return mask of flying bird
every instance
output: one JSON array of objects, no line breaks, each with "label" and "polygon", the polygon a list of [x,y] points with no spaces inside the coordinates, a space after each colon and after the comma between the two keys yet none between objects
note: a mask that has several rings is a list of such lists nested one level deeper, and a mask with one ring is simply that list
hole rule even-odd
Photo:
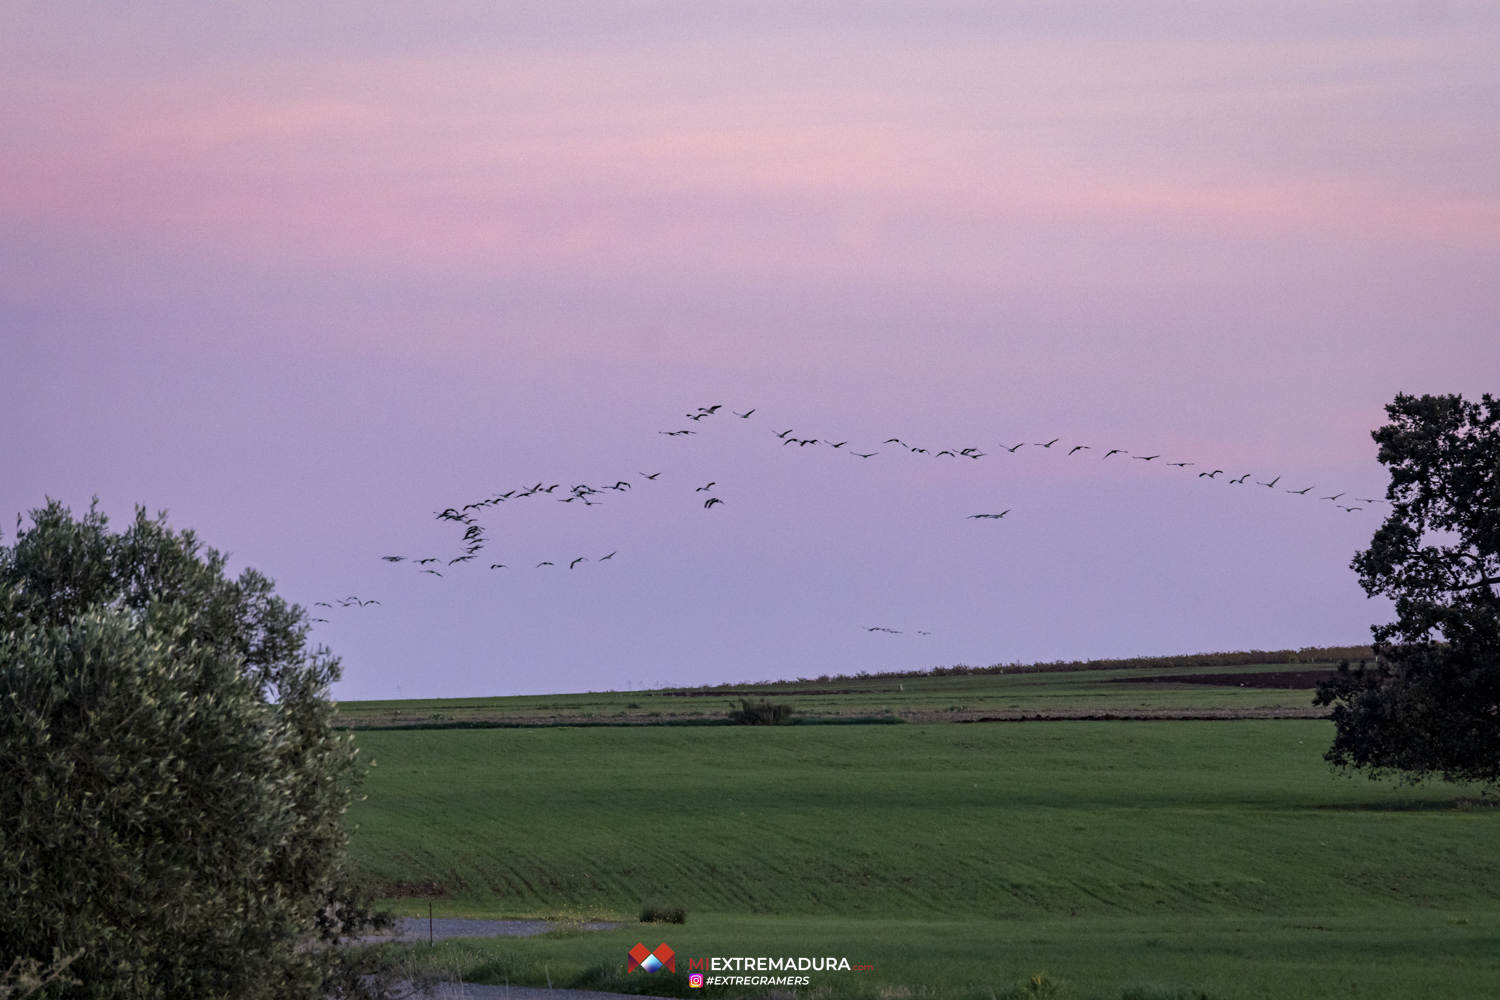
[{"label": "flying bird", "polygon": [[785,439],[787,435],[791,434],[794,428],[790,428],[785,431],[773,435],[779,439]]},{"label": "flying bird", "polygon": [[1285,492],[1290,494],[1301,495],[1306,495],[1313,487],[1308,487],[1303,490],[1299,491],[1293,491],[1289,490]]},{"label": "flying bird", "polygon": [[1039,446],[1046,448],[1050,448],[1061,439],[1059,438],[1055,438],[1050,441],[1044,444],[1040,443],[1035,443]]},{"label": "flying bird", "polygon": [[1070,456],[1080,450],[1090,450],[1090,446],[1074,446],[1068,453],[1069,457]]},{"label": "flying bird", "polygon": [[1138,460],[1150,461],[1161,456],[1158,453],[1157,455],[1147,456],[1130,456]]},{"label": "flying bird", "polygon": [[1240,477],[1236,479],[1232,479],[1227,482],[1234,484],[1241,484],[1245,482],[1248,478],[1250,474],[1247,473]]},{"label": "flying bird", "polygon": [[982,514],[970,515],[968,519],[984,519],[982,518],[998,519],[1002,518],[1011,511],[1008,509],[997,514]]},{"label": "flying bird", "polygon": [[657,432],[660,434],[668,436],[677,436],[695,434],[696,432],[689,430],[677,430],[679,431],[667,432]]},{"label": "flying bird", "polygon": [[402,556],[385,556],[381,558],[385,561],[393,563],[404,561],[407,557]]},{"label": "flying bird", "polygon": [[1364,503],[1368,503],[1385,502],[1379,499],[1371,498],[1353,498],[1360,501]]},{"label": "flying bird", "polygon": [[1106,459],[1114,454],[1121,453],[1127,453],[1122,449],[1112,449],[1105,454],[1102,459]]},{"label": "flying bird", "polygon": [[569,564],[569,568],[572,569],[580,562],[587,561],[586,557],[578,557]]},{"label": "flying bird", "polygon": [[425,558],[415,561],[415,564],[419,565],[423,565],[434,562],[438,561],[436,557],[431,557],[429,558]]},{"label": "flying bird", "polygon": [[618,553],[612,551],[611,553],[601,558],[597,561],[605,561],[610,559]]},{"label": "flying bird", "polygon": [[314,606],[322,606],[331,608],[333,606],[327,602],[320,602],[314,602]]},{"label": "flying bird", "polygon": [[998,446],[1003,450],[1009,453],[1014,454],[1020,447],[1024,446],[1025,442],[1021,442],[1014,446],[1004,446],[1002,442]]},{"label": "flying bird", "polygon": [[1328,497],[1318,498],[1324,500],[1336,501],[1346,494],[1342,492],[1341,493]]},{"label": "flying bird", "polygon": [[444,576],[443,574],[435,570],[428,569],[420,571],[423,573],[430,574],[440,577]]},{"label": "flying bird", "polygon": [[711,498],[705,502],[704,507],[705,509],[709,508],[715,504],[723,504],[724,502],[717,498]]},{"label": "flying bird", "polygon": [[700,413],[695,415],[693,414],[687,414],[686,416],[688,419],[699,420],[708,415],[707,413]]},{"label": "flying bird", "polygon": [[873,457],[879,453],[850,453],[862,458],[866,458]]},{"label": "flying bird", "polygon": [[901,634],[899,630],[895,630],[881,627],[869,627],[866,631],[878,631],[893,634]]},{"label": "flying bird", "polygon": [[830,444],[831,447],[835,449],[842,447],[848,443],[847,439],[846,441],[840,442],[836,444]]},{"label": "flying bird", "polygon": [[733,411],[734,415],[741,418],[748,418],[755,412],[755,408],[745,413],[740,413]]},{"label": "flying bird", "polygon": [[881,443],[895,443],[900,444],[904,447],[909,447],[903,442],[898,439],[893,438],[889,439]]},{"label": "flying bird", "polygon": [[1185,467],[1196,464],[1191,462],[1179,462],[1175,463],[1168,463],[1168,467]]},{"label": "flying bird", "polygon": [[1348,512],[1352,512],[1364,509],[1361,507],[1355,507],[1340,505],[1335,505]]},{"label": "flying bird", "polygon": [[1202,478],[1206,477],[1212,479],[1225,471],[1221,469],[1216,469],[1211,472],[1199,473],[1197,477]]},{"label": "flying bird", "polygon": [[319,622],[328,623],[328,619],[317,618],[313,618],[309,620],[312,622]]},{"label": "flying bird", "polygon": [[910,448],[910,451],[914,453],[928,453],[928,449],[922,448]]},{"label": "flying bird", "polygon": [[1279,482],[1279,476],[1268,483],[1261,483],[1257,481],[1259,485],[1265,486],[1269,488],[1274,487],[1277,482]]},{"label": "flying bird", "polygon": [[640,475],[649,480],[653,480],[657,478],[661,473],[660,472],[653,474],[648,475],[642,472]]},{"label": "flying bird", "polygon": [[716,485],[716,480],[715,482],[711,482],[703,487],[697,488],[696,487],[695,492],[700,492],[709,491],[712,486]]},{"label": "flying bird", "polygon": [[958,457],[953,451],[945,449],[938,452],[934,457],[939,457],[943,455],[948,455],[952,457]]},{"label": "flying bird", "polygon": [[723,404],[716,404],[710,407],[700,407],[699,412],[705,415],[711,415],[721,408]]},{"label": "flying bird", "polygon": [[509,568],[504,564],[491,564],[489,568],[492,570],[498,568]]},{"label": "flying bird", "polygon": [[549,561],[545,561],[538,563],[536,568],[540,568],[542,566],[554,566],[555,564]]}]

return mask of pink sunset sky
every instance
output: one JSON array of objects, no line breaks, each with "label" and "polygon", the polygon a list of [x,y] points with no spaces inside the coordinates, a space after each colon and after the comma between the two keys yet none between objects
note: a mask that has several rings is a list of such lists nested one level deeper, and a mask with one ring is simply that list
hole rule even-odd
[{"label": "pink sunset sky", "polygon": [[[0,7],[0,326],[7,378],[0,399],[0,511],[26,511],[50,496],[125,518],[139,502],[267,573],[304,606],[357,594],[380,604],[319,611],[315,636],[346,658],[341,698],[484,695],[742,680],[1006,661],[1355,643],[1390,610],[1365,598],[1347,564],[1381,519],[1380,504],[1336,505],[1385,491],[1369,435],[1394,393],[1500,391],[1500,7],[1415,0],[1396,3],[153,4],[9,3]],[[561,490],[485,508],[479,559],[451,566],[463,531],[433,513],[542,481]],[[557,502],[571,485],[623,481],[594,506]],[[442,578],[413,568],[416,557],[441,558]],[[931,457],[971,446],[982,459]],[[777,431],[820,443],[786,448]]]}]

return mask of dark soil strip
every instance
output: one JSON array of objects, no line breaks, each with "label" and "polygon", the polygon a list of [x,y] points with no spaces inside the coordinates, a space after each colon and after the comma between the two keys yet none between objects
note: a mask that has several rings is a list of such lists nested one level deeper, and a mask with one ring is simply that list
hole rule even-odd
[{"label": "dark soil strip", "polygon": [[1311,671],[1287,671],[1244,673],[1223,673],[1114,678],[1110,683],[1153,684],[1187,684],[1274,689],[1314,689],[1322,681],[1334,676],[1336,671],[1328,670]]}]

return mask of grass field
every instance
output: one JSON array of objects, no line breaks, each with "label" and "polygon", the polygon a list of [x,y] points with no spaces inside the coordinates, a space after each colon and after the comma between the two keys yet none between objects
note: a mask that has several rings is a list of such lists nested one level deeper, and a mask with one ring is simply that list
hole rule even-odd
[{"label": "grass field", "polygon": [[1250,714],[1265,712],[1313,714],[1310,690],[1260,687],[1211,686],[1182,679],[1207,674],[1275,675],[1294,669],[1311,671],[1332,669],[1333,663],[1272,664],[1229,667],[1167,667],[948,676],[842,678],[709,688],[461,699],[345,702],[339,706],[345,723],[362,728],[481,721],[524,724],[642,724],[720,718],[745,697],[791,704],[800,717],[813,719],[892,715],[914,721],[948,721],[1006,714],[1088,712],[1108,713],[1229,711]]},{"label": "grass field", "polygon": [[[1214,997],[1484,997],[1500,993],[1500,813],[1447,787],[1405,788],[1331,775],[1321,758],[1332,731],[1325,721],[1056,722],[775,727],[630,727],[365,731],[356,736],[371,767],[353,851],[407,913],[437,914],[632,918],[648,896],[687,906],[689,923],[519,941],[458,942],[422,951],[421,960],[444,964],[468,980],[687,993],[681,976],[623,974],[624,951],[638,940],[667,941],[682,955],[844,955],[874,971],[814,975],[812,994],[879,998],[1040,995],[1061,981],[1060,997],[1189,996],[1198,990]],[[1032,991],[1022,980],[1047,975]]]}]

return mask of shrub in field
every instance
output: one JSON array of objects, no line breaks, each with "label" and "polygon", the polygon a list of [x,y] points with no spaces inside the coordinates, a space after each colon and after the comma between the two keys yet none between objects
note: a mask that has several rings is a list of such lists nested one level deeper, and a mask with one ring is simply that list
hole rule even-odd
[{"label": "shrub in field", "polygon": [[687,916],[685,907],[678,905],[668,904],[658,900],[648,900],[640,909],[639,920],[643,923],[658,923],[685,924]]},{"label": "shrub in field", "polygon": [[731,722],[741,725],[775,725],[787,722],[796,710],[789,704],[774,704],[766,700],[756,701],[743,699],[740,708],[731,710],[727,716]]},{"label": "shrub in field", "polygon": [[140,511],[126,532],[113,535],[96,509],[77,520],[55,501],[32,515],[32,527],[0,551],[0,904],[0,955],[16,969],[36,969],[58,953],[78,955],[66,971],[83,985],[60,990],[61,980],[38,989],[45,996],[318,998],[360,991],[359,969],[343,939],[381,922],[364,903],[344,856],[348,835],[343,821],[356,776],[351,741],[333,728],[328,686],[338,675],[338,661],[323,650],[307,651],[304,611],[274,595],[271,581],[251,570],[232,580],[224,574],[224,557]]}]

